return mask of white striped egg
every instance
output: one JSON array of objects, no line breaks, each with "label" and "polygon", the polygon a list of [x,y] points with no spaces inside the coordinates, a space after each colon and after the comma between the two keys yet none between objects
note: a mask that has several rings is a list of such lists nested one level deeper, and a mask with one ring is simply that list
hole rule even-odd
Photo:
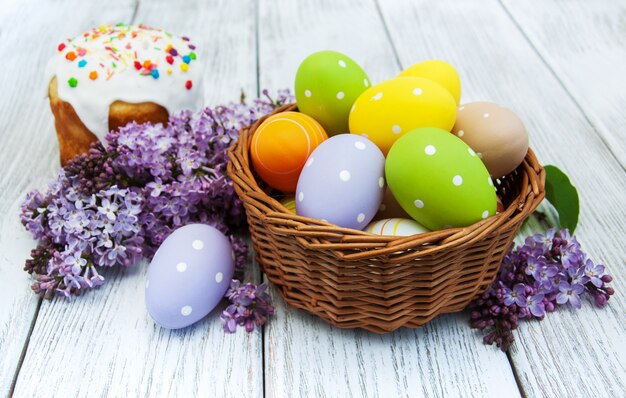
[{"label": "white striped egg", "polygon": [[375,235],[402,236],[409,236],[428,232],[430,231],[414,220],[403,218],[387,218],[370,223],[364,230]]}]

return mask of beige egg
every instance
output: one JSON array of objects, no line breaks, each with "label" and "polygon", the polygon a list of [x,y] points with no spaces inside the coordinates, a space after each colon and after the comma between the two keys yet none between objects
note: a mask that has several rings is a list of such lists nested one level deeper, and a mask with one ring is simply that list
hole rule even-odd
[{"label": "beige egg", "polygon": [[521,164],[528,150],[528,133],[523,123],[514,112],[495,103],[483,102],[474,102],[462,105],[458,108],[456,122],[451,132],[459,137],[473,149],[482,160],[492,177],[497,178],[508,174]]}]

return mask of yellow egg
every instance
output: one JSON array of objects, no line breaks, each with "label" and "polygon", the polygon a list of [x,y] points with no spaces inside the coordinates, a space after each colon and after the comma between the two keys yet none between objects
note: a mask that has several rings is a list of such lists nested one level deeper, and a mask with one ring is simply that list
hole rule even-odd
[{"label": "yellow egg", "polygon": [[358,97],[351,110],[349,120],[349,128],[351,133],[366,137],[375,143],[381,150],[385,156],[395,141],[404,134],[414,129],[422,127],[434,127],[450,131],[454,124],[456,117],[456,103],[451,94],[438,84],[426,78],[410,77],[399,77],[383,82],[371,87]]},{"label": "yellow egg", "polygon": [[398,76],[411,77],[420,77],[427,78],[436,82],[446,89],[453,97],[458,105],[459,104],[461,93],[461,84],[459,76],[454,67],[445,61],[437,60],[428,60],[413,65],[401,72]]}]

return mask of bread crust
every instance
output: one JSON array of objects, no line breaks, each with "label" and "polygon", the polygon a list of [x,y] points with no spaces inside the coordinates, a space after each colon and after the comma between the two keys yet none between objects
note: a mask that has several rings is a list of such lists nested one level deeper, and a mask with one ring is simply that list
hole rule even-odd
[{"label": "bread crust", "polygon": [[[63,166],[77,155],[88,152],[90,145],[99,140],[82,122],[71,104],[60,99],[58,95],[57,78],[53,77],[49,84],[48,93],[51,108],[55,121],[55,128],[60,149],[60,161]],[[108,122],[109,130],[116,130],[133,121],[141,124],[147,122],[167,124],[169,114],[165,108],[153,102],[129,103],[122,101],[116,101],[110,104]]]}]

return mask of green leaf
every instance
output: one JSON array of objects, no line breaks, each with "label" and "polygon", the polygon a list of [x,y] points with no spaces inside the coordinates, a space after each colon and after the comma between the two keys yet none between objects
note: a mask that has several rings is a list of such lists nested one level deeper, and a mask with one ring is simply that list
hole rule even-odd
[{"label": "green leaf", "polygon": [[567,175],[557,167],[552,165],[546,165],[544,168],[546,172],[546,182],[545,187],[546,195],[546,199],[554,206],[558,213],[561,228],[567,228],[573,234],[578,222],[579,212],[579,197],[576,189],[571,183]]}]

